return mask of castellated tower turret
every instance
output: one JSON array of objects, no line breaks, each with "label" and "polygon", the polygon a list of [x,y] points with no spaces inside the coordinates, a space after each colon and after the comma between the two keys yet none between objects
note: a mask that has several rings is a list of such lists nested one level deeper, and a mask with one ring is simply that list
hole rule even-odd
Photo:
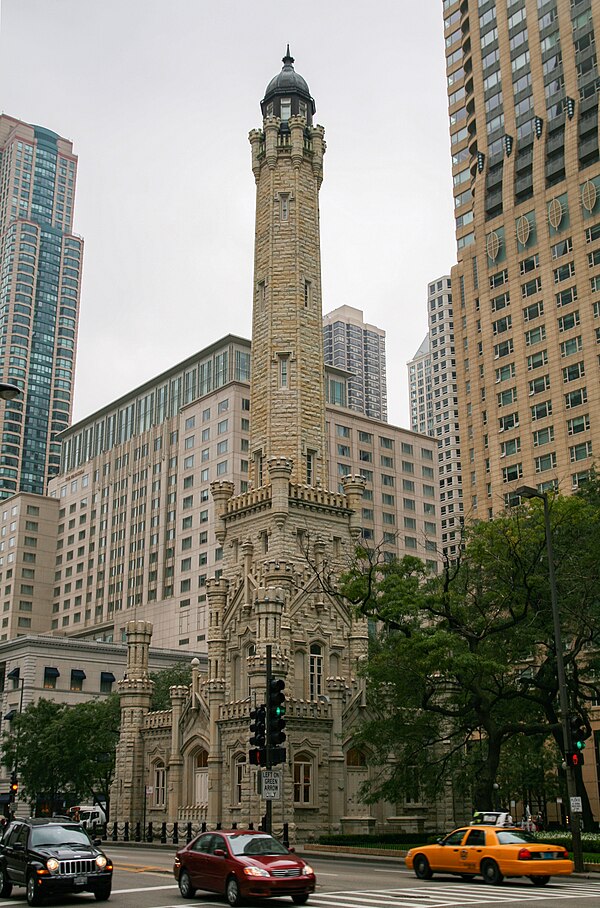
[{"label": "castellated tower turret", "polygon": [[256,182],[256,233],[255,242],[251,408],[252,480],[256,488],[269,483],[267,463],[271,457],[287,457],[292,463],[291,481],[314,486],[326,483],[324,362],[323,357],[319,203],[325,145],[323,127],[312,124],[316,107],[305,80],[294,69],[288,46],[282,71],[271,80],[261,103],[264,128],[251,131],[252,167]]}]

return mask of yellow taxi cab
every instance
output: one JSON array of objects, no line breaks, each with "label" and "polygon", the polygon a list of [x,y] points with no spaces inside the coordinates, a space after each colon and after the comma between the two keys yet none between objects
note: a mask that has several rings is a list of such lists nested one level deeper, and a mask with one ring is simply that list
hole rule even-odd
[{"label": "yellow taxi cab", "polygon": [[552,876],[565,876],[573,873],[574,865],[563,846],[541,842],[531,833],[516,827],[485,825],[480,823],[457,829],[434,844],[409,849],[405,859],[406,866],[414,871],[419,879],[428,880],[437,872],[458,875],[469,881],[479,874],[488,884],[499,885],[505,877],[528,877],[535,886],[545,886]]}]

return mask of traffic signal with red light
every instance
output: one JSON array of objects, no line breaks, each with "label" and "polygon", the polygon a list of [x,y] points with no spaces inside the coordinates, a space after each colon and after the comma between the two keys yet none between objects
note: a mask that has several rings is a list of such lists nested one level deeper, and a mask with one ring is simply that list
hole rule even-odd
[{"label": "traffic signal with red light", "polygon": [[286,761],[286,749],[282,746],[286,740],[285,729],[286,725],[285,716],[286,711],[285,700],[285,680],[269,678],[267,685],[267,744],[269,749],[270,765],[273,766]]},{"label": "traffic signal with red light", "polygon": [[14,801],[16,797],[19,787],[17,775],[15,770],[11,773],[10,794],[10,798]]},{"label": "traffic signal with red light", "polygon": [[584,766],[584,758],[583,753],[578,751],[576,752],[569,752],[565,754],[565,761],[567,766],[574,767]]},{"label": "traffic signal with red light", "polygon": [[263,766],[266,765],[266,709],[265,705],[261,705],[250,711],[251,724],[250,729],[251,734],[250,741],[251,749],[249,753],[249,761],[251,765]]}]

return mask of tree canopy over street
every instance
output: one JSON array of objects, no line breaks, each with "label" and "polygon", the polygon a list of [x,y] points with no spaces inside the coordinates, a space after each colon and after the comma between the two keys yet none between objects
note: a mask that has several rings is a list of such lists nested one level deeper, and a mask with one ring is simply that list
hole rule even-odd
[{"label": "tree canopy over street", "polygon": [[[377,552],[360,549],[355,565],[342,579],[340,591],[362,614],[374,620],[370,655],[366,667],[369,715],[361,735],[379,772],[365,793],[367,799],[399,800],[414,787],[416,766],[422,791],[434,797],[449,778],[454,788],[482,810],[493,805],[495,781],[513,776],[502,760],[519,760],[520,745],[529,740],[555,739],[557,768],[563,748],[547,556],[542,502],[536,500],[492,520],[471,525],[465,532],[460,559],[444,563],[440,574],[432,575],[418,558],[408,556],[386,564]],[[588,706],[600,693],[596,676],[600,639],[600,495],[596,481],[583,492],[571,497],[555,496],[550,502],[552,538],[570,708],[589,727]]]},{"label": "tree canopy over street", "polygon": [[2,737],[3,763],[9,768],[16,767],[20,788],[18,794],[33,803],[46,802],[52,805],[66,797],[74,804],[100,799],[107,801],[114,771],[115,748],[118,739],[120,718],[119,698],[116,694],[105,698],[71,706],[46,699],[41,699],[13,718],[10,733],[5,732]]}]

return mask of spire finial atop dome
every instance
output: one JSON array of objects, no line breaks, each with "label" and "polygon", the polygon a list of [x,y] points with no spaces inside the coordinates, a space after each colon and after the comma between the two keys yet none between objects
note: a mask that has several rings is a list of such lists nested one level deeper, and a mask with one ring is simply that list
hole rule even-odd
[{"label": "spire finial atop dome", "polygon": [[[282,58],[283,68],[270,80],[260,107],[264,116],[279,117],[286,123],[290,115],[300,115],[306,118],[308,127],[312,125],[312,118],[316,111],[315,101],[310,94],[309,88],[304,78],[293,67],[294,59],[290,52],[290,46],[287,42],[286,55]],[[288,102],[284,106],[284,114],[281,113],[281,100]]]},{"label": "spire finial atop dome", "polygon": [[285,56],[281,59],[284,64],[284,68],[293,68],[294,58],[291,56],[290,51],[289,43],[288,42]]}]

